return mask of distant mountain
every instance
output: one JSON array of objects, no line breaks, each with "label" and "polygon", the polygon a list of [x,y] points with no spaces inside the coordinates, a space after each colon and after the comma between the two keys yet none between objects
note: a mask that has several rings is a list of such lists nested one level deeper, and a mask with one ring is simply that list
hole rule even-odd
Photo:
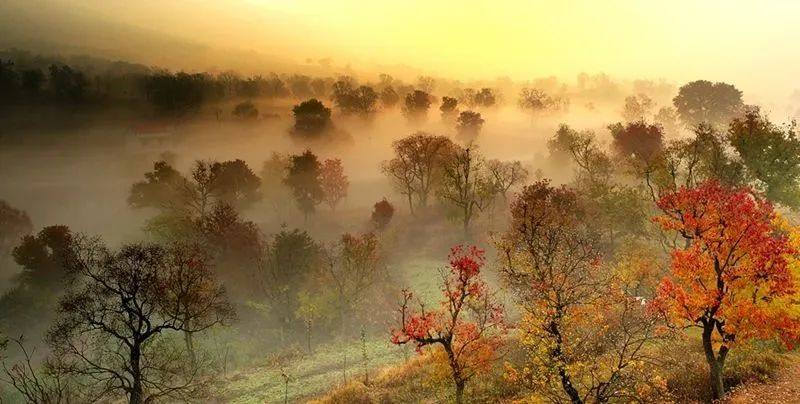
[{"label": "distant mountain", "polygon": [[176,70],[196,71],[200,70],[213,72],[234,69],[245,73],[295,71],[302,70],[302,65],[292,61],[252,51],[213,48],[202,43],[157,31],[112,21],[104,21],[92,16],[87,10],[53,1],[35,0],[2,0],[0,4],[0,49],[20,48],[36,53],[66,56],[75,55],[89,55],[112,60],[124,60],[151,66],[158,66]]}]

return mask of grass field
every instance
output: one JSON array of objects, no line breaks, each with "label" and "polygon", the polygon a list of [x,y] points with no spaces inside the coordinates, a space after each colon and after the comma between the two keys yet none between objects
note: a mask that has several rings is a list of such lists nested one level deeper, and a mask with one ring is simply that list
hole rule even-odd
[{"label": "grass field", "polygon": [[[261,364],[231,373],[216,384],[212,395],[218,398],[218,402],[243,403],[283,403],[285,398],[288,402],[296,402],[313,397],[343,383],[343,380],[364,379],[364,370],[362,344],[357,338],[346,343],[336,342],[316,347],[313,354],[298,351],[284,355],[278,359],[264,359]],[[408,263],[401,270],[403,274],[403,285],[413,289],[417,296],[430,304],[434,304],[439,298],[439,270],[446,262],[421,258]],[[369,336],[365,344],[367,356],[367,371],[372,374],[382,367],[400,363],[415,354],[413,347],[398,347],[389,342],[388,328],[386,334]],[[288,390],[281,374],[289,376]],[[346,361],[347,365],[345,375],[342,370]],[[388,324],[392,319],[386,319]]]}]

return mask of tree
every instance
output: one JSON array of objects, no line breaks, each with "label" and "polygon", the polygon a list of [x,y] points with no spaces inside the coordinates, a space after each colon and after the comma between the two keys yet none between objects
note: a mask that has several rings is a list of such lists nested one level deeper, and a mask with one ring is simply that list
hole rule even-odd
[{"label": "tree", "polygon": [[624,108],[622,114],[623,119],[628,123],[643,121],[645,121],[651,114],[654,104],[653,99],[642,93],[630,96],[625,98]]},{"label": "tree", "polygon": [[395,187],[400,192],[407,197],[410,211],[414,214],[414,198],[418,207],[426,207],[429,196],[441,179],[441,170],[442,164],[448,157],[455,145],[447,137],[434,135],[423,132],[418,132],[405,138],[396,141],[392,144],[396,157],[383,163],[382,170],[390,179]]},{"label": "tree", "polygon": [[508,201],[508,194],[511,189],[527,180],[529,174],[528,170],[523,167],[521,162],[517,161],[513,161],[507,162],[494,159],[486,161],[486,169],[487,169],[497,193],[502,196],[504,201]]},{"label": "tree", "polygon": [[245,101],[236,105],[233,111],[233,115],[238,118],[244,120],[254,120],[258,118],[259,112],[255,105],[250,101]]},{"label": "tree", "polygon": [[292,133],[298,136],[311,139],[317,138],[322,134],[332,128],[331,113],[330,109],[324,106],[322,102],[314,98],[312,98],[293,107],[293,111],[295,122]]},{"label": "tree", "polygon": [[292,197],[290,190],[283,180],[287,175],[291,162],[290,157],[273,151],[270,158],[264,162],[260,173],[261,181],[261,193],[264,199],[272,208],[276,212],[280,212],[285,204],[285,201]]},{"label": "tree", "polygon": [[218,277],[232,292],[242,295],[258,292],[252,283],[253,269],[257,264],[261,253],[261,233],[257,225],[251,221],[244,220],[231,205],[222,202],[215,204],[205,216],[192,223],[194,232],[191,239],[196,240],[209,253],[214,265]]},{"label": "tree", "polygon": [[421,90],[428,94],[432,93],[435,88],[436,84],[435,79],[429,76],[419,76],[418,79],[417,87]]},{"label": "tree", "polygon": [[345,114],[357,114],[364,118],[368,117],[375,112],[379,95],[371,87],[362,85],[356,88],[355,80],[348,76],[344,76],[338,81],[333,84],[333,99],[337,107]]},{"label": "tree", "polygon": [[37,68],[32,69],[27,69],[22,71],[21,76],[21,87],[27,96],[32,97],[40,95],[42,87],[45,82],[45,76],[41,69]]},{"label": "tree", "polygon": [[214,202],[224,202],[238,208],[247,208],[260,199],[260,180],[243,160],[216,162],[197,161],[191,173],[191,180],[186,178],[164,161],[155,162],[153,172],[145,173],[145,181],[134,183],[128,198],[129,205],[135,208],[153,207],[186,215],[202,217],[211,207]]},{"label": "tree", "polygon": [[481,107],[491,107],[495,105],[497,100],[494,91],[490,88],[483,88],[475,94],[474,99],[474,105]]},{"label": "tree", "polygon": [[429,109],[432,102],[432,98],[427,92],[420,90],[415,90],[407,95],[406,95],[403,107],[403,114],[407,117],[409,121],[416,122],[424,121],[426,117],[428,109]]},{"label": "tree", "polygon": [[642,361],[646,359],[646,349],[655,331],[655,321],[645,311],[629,280],[601,265],[602,254],[599,235],[585,219],[586,211],[577,193],[565,187],[551,187],[547,181],[540,181],[524,188],[511,206],[511,222],[508,230],[495,241],[499,254],[502,276],[510,286],[524,314],[520,326],[523,344],[528,347],[528,359],[520,381],[529,383],[552,401],[561,402],[565,398],[573,403],[606,402],[613,398],[640,397],[640,389],[651,377],[642,371]]},{"label": "tree", "polygon": [[661,107],[653,117],[654,122],[661,127],[662,131],[666,137],[674,137],[679,134],[680,129],[679,126],[677,113],[675,109],[671,107]]},{"label": "tree", "polygon": [[363,118],[368,118],[377,111],[377,103],[379,96],[374,89],[368,86],[362,85],[357,88],[354,93],[355,107],[355,112]]},{"label": "tree", "polygon": [[5,259],[5,256],[10,253],[12,248],[24,235],[29,234],[32,230],[32,224],[28,214],[24,211],[16,209],[5,201],[0,199],[0,260]]},{"label": "tree", "polygon": [[22,270],[17,279],[20,284],[26,287],[36,287],[48,290],[61,287],[61,283],[67,274],[65,264],[74,256],[74,242],[72,233],[67,226],[48,226],[39,231],[35,236],[27,235],[22,238],[19,245],[14,248],[12,254],[16,263],[21,266]]},{"label": "tree", "polygon": [[709,179],[715,179],[726,185],[735,186],[746,184],[745,168],[741,162],[730,155],[724,136],[709,126],[702,124],[695,128],[693,139],[674,140],[668,144],[659,158],[642,171],[643,176],[654,203],[665,194],[677,191],[680,186],[693,187]]},{"label": "tree", "polygon": [[299,209],[303,212],[306,219],[307,220],[309,214],[315,212],[315,207],[324,200],[325,194],[320,180],[321,174],[321,167],[316,155],[307,149],[303,154],[297,155],[292,155],[290,158],[291,164],[285,177],[284,182],[291,190]]},{"label": "tree", "polygon": [[440,109],[443,120],[449,121],[453,119],[458,113],[458,100],[455,98],[444,96],[442,98],[442,102],[439,109]]},{"label": "tree", "polygon": [[249,167],[245,161],[238,159],[234,160],[219,162],[215,162],[210,165],[211,183],[211,187],[212,193],[216,201],[226,203],[238,209],[243,209],[249,207],[253,204],[261,199],[260,189],[261,181]]},{"label": "tree", "polygon": [[472,111],[463,111],[458,115],[456,129],[460,137],[461,137],[470,143],[476,139],[484,123],[485,122],[480,113]]},{"label": "tree", "polygon": [[81,240],[77,258],[69,265],[74,280],[59,303],[58,318],[49,331],[47,340],[54,353],[64,360],[62,371],[82,377],[89,385],[88,398],[94,400],[125,394],[130,403],[144,403],[160,398],[184,399],[196,386],[196,368],[189,368],[180,359],[180,354],[159,344],[169,332],[198,332],[228,321],[234,315],[222,288],[214,283],[202,254],[194,248],[181,245],[162,247],[157,245],[135,244],[126,245],[116,252],[109,251],[96,240]]},{"label": "tree", "polygon": [[381,90],[380,95],[380,100],[382,104],[385,108],[393,108],[399,102],[400,98],[395,89],[391,86],[387,86]]},{"label": "tree", "polygon": [[304,99],[308,97],[312,96],[312,90],[310,85],[311,81],[311,78],[305,75],[299,75],[295,74],[287,78],[288,87],[294,97],[300,99]]},{"label": "tree", "polygon": [[547,94],[543,91],[535,88],[523,88],[520,93],[518,100],[518,104],[521,109],[526,110],[534,114],[538,114],[546,112],[555,112],[561,110],[566,110],[568,106],[568,100],[561,97],[553,97]]},{"label": "tree", "polygon": [[50,76],[49,79],[50,88],[55,98],[61,101],[74,103],[84,101],[85,89],[88,83],[83,73],[73,69],[66,65],[59,66],[55,65],[51,65],[49,69]]},{"label": "tree", "polygon": [[734,119],[729,126],[728,133],[728,139],[741,160],[750,176],[764,184],[765,195],[769,200],[793,207],[800,205],[800,141],[797,137],[796,130],[794,123],[785,127],[780,127],[770,122],[766,117],[755,111],[747,112],[744,117]]},{"label": "tree", "polygon": [[698,80],[686,84],[679,88],[679,93],[672,100],[679,117],[687,127],[693,128],[704,123],[716,127],[724,126],[743,109],[742,92],[732,85],[720,82],[714,83],[704,80]]},{"label": "tree", "polygon": [[167,73],[162,73],[149,76],[145,79],[144,88],[147,99],[160,113],[169,115],[180,116],[198,111],[205,98],[205,90],[208,84],[206,75],[200,74],[191,74],[180,72],[175,74]]},{"label": "tree", "polygon": [[394,214],[395,209],[393,205],[385,198],[380,201],[375,203],[373,209],[371,216],[371,221],[377,230],[382,230],[386,228],[390,222]]},{"label": "tree", "polygon": [[415,344],[419,350],[425,346],[440,347],[445,351],[455,389],[455,401],[459,404],[463,403],[463,395],[466,384],[476,375],[489,369],[501,344],[501,336],[504,331],[503,316],[503,308],[495,302],[480,274],[485,261],[484,251],[474,247],[455,246],[450,251],[448,271],[441,270],[443,299],[439,310],[428,311],[422,302],[417,312],[411,306],[413,295],[408,289],[403,289],[403,299],[399,308],[400,320],[399,327],[392,330],[391,342],[399,345],[409,343]]},{"label": "tree", "polygon": [[344,169],[342,165],[341,160],[337,159],[327,159],[321,164],[319,175],[319,180],[322,191],[324,195],[323,199],[330,207],[334,211],[339,202],[347,196],[347,192],[349,185],[349,181],[347,177],[344,173]]},{"label": "tree", "polygon": [[461,220],[464,234],[468,234],[470,223],[480,212],[490,204],[495,195],[496,189],[492,180],[485,168],[485,161],[476,151],[476,146],[463,148],[458,145],[443,164],[443,172],[441,184],[436,193],[445,205],[450,205],[454,210],[454,215]]},{"label": "tree", "polygon": [[709,368],[709,377],[713,399],[721,399],[724,395],[723,371],[727,355],[732,348],[751,339],[765,339],[777,337],[790,346],[799,339],[800,319],[787,302],[795,298],[797,275],[788,269],[786,256],[795,253],[785,235],[778,232],[774,224],[776,216],[771,203],[746,188],[726,187],[713,179],[692,188],[682,187],[675,192],[662,196],[657,205],[664,212],[653,220],[666,230],[675,231],[688,241],[686,247],[673,249],[669,275],[660,284],[657,297],[651,304],[652,309],[664,315],[676,326],[700,328],[702,332],[702,345]]},{"label": "tree", "polygon": [[320,248],[306,232],[296,229],[289,231],[284,228],[272,238],[266,246],[259,266],[262,274],[263,288],[267,298],[272,302],[270,306],[281,327],[282,337],[292,328],[295,314],[299,308],[298,293],[305,278],[318,267],[320,256]]},{"label": "tree", "polygon": [[73,234],[67,226],[49,226],[43,228],[35,235],[26,235],[20,239],[19,244],[11,250],[14,261],[21,269],[20,273],[15,277],[11,288],[0,297],[0,317],[3,329],[15,329],[35,335],[45,330],[39,326],[46,324],[45,320],[49,319],[63,288],[64,282],[69,279],[68,262],[74,258],[76,248]]},{"label": "tree", "polygon": [[651,125],[641,120],[640,121],[630,122],[624,125],[620,123],[613,124],[608,127],[613,139],[612,146],[617,155],[624,159],[629,159],[646,164],[652,161],[662,152],[664,147],[663,140],[663,135],[660,127],[656,125]]},{"label": "tree", "polygon": [[372,233],[366,233],[360,236],[347,233],[341,236],[340,241],[326,250],[323,277],[327,280],[326,285],[333,287],[336,298],[335,305],[337,309],[343,337],[346,331],[352,323],[356,310],[360,307],[362,302],[369,297],[371,292],[382,279],[385,274],[380,262],[378,238]]}]

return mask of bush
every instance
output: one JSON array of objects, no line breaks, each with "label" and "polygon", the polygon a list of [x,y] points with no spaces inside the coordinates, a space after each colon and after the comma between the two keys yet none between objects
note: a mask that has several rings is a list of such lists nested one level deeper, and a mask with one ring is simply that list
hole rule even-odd
[{"label": "bush", "polygon": [[323,397],[318,400],[309,401],[309,404],[370,404],[374,402],[370,396],[368,387],[359,381],[353,381],[340,388],[333,390]]},{"label": "bush", "polygon": [[[682,340],[665,343],[660,349],[663,360],[664,376],[667,381],[667,388],[673,399],[679,402],[689,402],[694,401],[711,402],[711,390],[709,382],[709,370],[699,340],[692,338],[687,338]],[[788,361],[784,352],[773,342],[754,342],[746,345],[737,345],[730,353],[726,361],[724,372],[724,381],[727,391],[746,382],[764,382],[774,377],[778,371],[787,365]]]}]

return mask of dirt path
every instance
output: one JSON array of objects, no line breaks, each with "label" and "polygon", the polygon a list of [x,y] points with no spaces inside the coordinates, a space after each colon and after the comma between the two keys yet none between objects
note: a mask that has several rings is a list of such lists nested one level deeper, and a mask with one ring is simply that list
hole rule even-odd
[{"label": "dirt path", "polygon": [[794,355],[792,365],[781,371],[776,379],[768,383],[756,383],[744,385],[731,393],[725,403],[733,404],[792,403],[800,404],[800,356]]}]

